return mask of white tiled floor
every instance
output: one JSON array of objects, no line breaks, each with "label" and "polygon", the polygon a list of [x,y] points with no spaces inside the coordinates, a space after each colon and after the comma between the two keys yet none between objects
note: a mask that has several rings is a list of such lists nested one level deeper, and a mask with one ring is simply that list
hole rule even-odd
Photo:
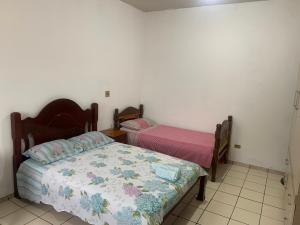
[{"label": "white tiled floor", "polygon": [[[195,199],[197,192],[197,188],[194,188],[191,192],[166,219],[163,225],[197,225],[195,224],[207,225],[284,225],[284,216],[283,201],[284,189],[280,183],[281,175],[273,174],[265,170],[261,170],[235,165],[221,165],[219,177],[219,181],[214,183],[208,181],[205,202],[200,202]],[[38,205],[16,199],[10,199],[12,200],[0,203],[0,225],[71,225],[88,225],[88,224],[73,216],[67,213],[58,213],[52,207],[44,205]]]}]

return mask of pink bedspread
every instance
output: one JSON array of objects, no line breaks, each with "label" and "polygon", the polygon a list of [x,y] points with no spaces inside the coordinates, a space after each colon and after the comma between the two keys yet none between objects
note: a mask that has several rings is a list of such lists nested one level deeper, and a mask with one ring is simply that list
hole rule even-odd
[{"label": "pink bedspread", "polygon": [[210,168],[212,160],[215,139],[214,134],[195,131],[178,128],[163,125],[159,125],[147,130],[137,133],[136,140],[137,145],[144,148],[153,150],[182,159],[194,162],[205,168]]}]

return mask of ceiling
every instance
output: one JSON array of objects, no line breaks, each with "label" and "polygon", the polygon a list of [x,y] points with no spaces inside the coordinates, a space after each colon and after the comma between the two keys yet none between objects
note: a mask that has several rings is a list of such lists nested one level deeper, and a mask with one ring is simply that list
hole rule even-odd
[{"label": "ceiling", "polygon": [[240,3],[244,2],[263,1],[265,0],[120,0],[131,5],[145,12],[158,11],[170,9],[188,8],[193,7],[197,7],[206,5],[221,4]]}]

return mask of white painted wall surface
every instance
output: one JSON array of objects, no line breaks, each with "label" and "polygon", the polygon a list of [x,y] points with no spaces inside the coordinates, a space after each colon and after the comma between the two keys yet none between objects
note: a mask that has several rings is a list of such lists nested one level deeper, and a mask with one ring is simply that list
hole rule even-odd
[{"label": "white painted wall surface", "polygon": [[[299,40],[296,28],[299,23],[294,19],[297,12],[289,2],[299,0],[272,0],[264,2],[196,8],[145,14],[117,0],[0,0],[0,185],[0,198],[13,192],[12,175],[12,144],[10,134],[10,112],[19,111],[28,116],[35,116],[41,108],[51,100],[62,97],[74,99],[84,107],[88,107],[91,102],[100,102],[100,128],[107,128],[111,125],[113,108],[117,107],[122,108],[128,105],[137,105],[141,102],[145,104],[147,116],[164,123],[199,130],[214,131],[214,125],[232,113],[234,117],[234,126],[233,143],[240,143],[243,148],[238,151],[233,150],[231,158],[235,160],[280,170],[284,169],[283,161],[286,155],[292,101],[298,67],[298,54]],[[111,98],[104,98],[104,90],[112,90]]]},{"label": "white painted wall surface", "polygon": [[[28,116],[35,116],[43,106],[52,100],[61,97],[73,99],[84,107],[89,107],[89,103],[96,102],[100,103],[100,128],[109,128],[112,122],[112,115],[114,107],[124,107],[128,105],[134,105],[139,104],[141,64],[143,45],[143,13],[117,0],[0,0],[0,122],[0,198],[13,192],[12,173],[12,143],[10,133],[10,113],[14,111],[24,112]],[[104,98],[105,90],[111,90],[111,98]]]},{"label": "white painted wall surface", "polygon": [[285,170],[284,160],[287,154],[293,97],[299,63],[299,38],[296,31],[299,25],[296,21],[292,1],[282,0],[271,0],[267,1],[239,4],[223,5],[148,13],[146,20],[146,52],[141,101],[145,104],[145,115],[161,123],[198,130],[214,132],[216,123],[220,122],[230,114],[234,115],[234,125],[232,143],[241,144],[243,149],[238,150],[232,149],[231,159],[242,162],[279,170]]}]

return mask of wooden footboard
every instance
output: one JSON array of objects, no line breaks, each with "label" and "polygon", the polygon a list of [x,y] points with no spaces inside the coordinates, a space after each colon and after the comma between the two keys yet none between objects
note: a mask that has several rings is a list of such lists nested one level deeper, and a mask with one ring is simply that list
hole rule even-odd
[{"label": "wooden footboard", "polygon": [[216,176],[218,164],[222,159],[226,164],[228,161],[228,157],[230,148],[231,140],[232,125],[233,121],[233,117],[229,115],[228,120],[224,120],[222,124],[217,124],[217,126],[215,134],[215,144],[211,169],[212,170],[212,174],[211,181],[214,182],[216,181]]}]

